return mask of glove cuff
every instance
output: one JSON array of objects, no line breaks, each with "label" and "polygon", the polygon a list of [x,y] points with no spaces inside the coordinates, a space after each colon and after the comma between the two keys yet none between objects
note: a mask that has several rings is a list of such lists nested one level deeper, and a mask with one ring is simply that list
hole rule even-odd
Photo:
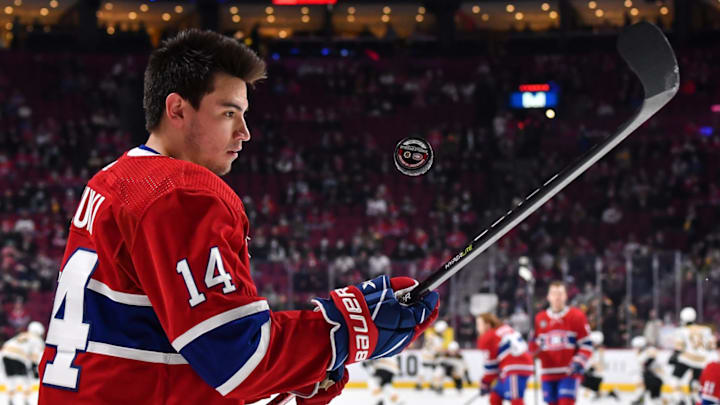
[{"label": "glove cuff", "polygon": [[316,298],[310,301],[316,305],[315,310],[321,312],[325,320],[332,326],[330,330],[331,358],[328,366],[327,371],[331,371],[336,370],[344,365],[348,357],[348,345],[349,337],[347,327],[341,313],[329,299],[320,298]]}]

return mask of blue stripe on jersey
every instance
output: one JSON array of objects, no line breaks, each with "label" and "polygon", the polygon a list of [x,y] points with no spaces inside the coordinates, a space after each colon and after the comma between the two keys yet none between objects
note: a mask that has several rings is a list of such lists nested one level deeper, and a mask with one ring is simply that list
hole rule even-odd
[{"label": "blue stripe on jersey", "polygon": [[177,353],[170,343],[155,313],[151,307],[129,305],[116,302],[103,295],[86,288],[84,321],[90,322],[89,340],[125,347],[143,350],[167,353]]},{"label": "blue stripe on jersey", "polygon": [[160,153],[153,149],[149,147],[144,144],[141,144],[138,148],[154,153],[160,155]]},{"label": "blue stripe on jersey", "polygon": [[497,364],[492,364],[486,363],[485,365],[485,369],[488,370],[497,370],[499,369],[499,365]]},{"label": "blue stripe on jersey", "polygon": [[507,341],[498,348],[498,353],[497,357],[500,358],[503,354],[505,351],[509,350],[511,346],[511,342],[509,341]]},{"label": "blue stripe on jersey", "polygon": [[571,345],[575,345],[577,342],[577,341],[576,337],[572,336],[570,336],[568,337],[568,341]]},{"label": "blue stripe on jersey", "polygon": [[269,321],[270,317],[269,311],[262,311],[227,323],[200,336],[183,347],[180,352],[196,372],[210,385],[216,388],[224,383],[238,371],[256,351],[260,342],[262,325]]}]

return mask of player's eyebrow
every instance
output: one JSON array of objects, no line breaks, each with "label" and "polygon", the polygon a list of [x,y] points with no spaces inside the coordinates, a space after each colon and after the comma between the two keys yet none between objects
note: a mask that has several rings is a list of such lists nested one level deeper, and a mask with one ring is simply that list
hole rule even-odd
[{"label": "player's eyebrow", "polygon": [[221,101],[220,105],[224,107],[229,107],[234,108],[242,112],[246,112],[249,110],[249,106],[248,108],[243,108],[239,105],[229,101]]}]

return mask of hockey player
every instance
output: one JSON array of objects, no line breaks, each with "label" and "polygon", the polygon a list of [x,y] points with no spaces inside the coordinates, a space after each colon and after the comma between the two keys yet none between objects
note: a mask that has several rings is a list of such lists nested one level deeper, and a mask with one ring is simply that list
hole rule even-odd
[{"label": "hockey player", "polygon": [[380,358],[380,359],[363,363],[364,367],[367,363],[367,369],[370,374],[370,378],[368,384],[372,397],[379,399],[376,405],[404,405],[393,385],[393,381],[399,370],[397,358]]},{"label": "hockey player", "polygon": [[450,378],[453,382],[459,394],[462,394],[463,382],[466,378],[467,374],[467,365],[460,351],[459,345],[455,340],[449,343],[447,349],[440,352],[438,356],[438,366],[435,372],[436,381],[434,385],[437,389],[437,393],[442,393],[445,378]]},{"label": "hockey player", "polygon": [[646,338],[642,336],[636,336],[631,340],[631,345],[637,352],[638,359],[642,372],[642,376],[644,388],[639,397],[631,404],[636,405],[641,405],[646,403],[646,396],[649,395],[649,402],[654,405],[661,405],[661,392],[663,381],[660,376],[661,372],[661,367],[656,359],[657,355],[657,350],[652,346],[647,344]]},{"label": "hockey player", "polygon": [[549,286],[547,297],[550,307],[545,311],[538,313],[535,319],[534,331],[535,336],[531,343],[531,352],[535,353],[542,363],[542,389],[545,402],[551,405],[573,405],[576,399],[578,383],[582,378],[586,365],[592,354],[592,343],[589,336],[590,328],[584,313],[576,308],[566,306],[567,296],[565,284],[561,281],[552,281]]},{"label": "hockey player", "polygon": [[720,404],[720,362],[710,362],[703,371],[700,377],[701,392],[700,395],[700,401],[697,405],[716,405]]},{"label": "hockey player", "polygon": [[28,403],[32,405],[37,403],[37,393],[34,388],[37,380],[37,367],[45,347],[44,339],[45,328],[41,323],[33,321],[29,323],[26,331],[19,334],[5,342],[0,350],[5,371],[6,383],[8,390],[6,398],[4,392],[0,397],[0,403],[7,404],[9,399],[10,405],[24,405]]},{"label": "hockey player", "polygon": [[429,382],[432,389],[437,391],[438,387],[436,387],[434,381],[436,380],[435,376],[437,364],[437,358],[438,354],[444,347],[444,334],[448,327],[447,321],[442,320],[438,320],[433,327],[425,331],[420,355],[421,357],[421,366],[416,385],[416,389],[420,390],[424,388],[425,381]]},{"label": "hockey player", "polygon": [[696,396],[699,389],[698,383],[702,370],[710,360],[710,356],[714,355],[715,343],[712,331],[709,327],[696,324],[696,311],[690,307],[685,307],[680,311],[681,328],[677,331],[675,349],[670,361],[674,366],[671,380],[673,389],[673,399],[676,404],[690,404],[694,402],[683,393],[683,380],[687,373],[690,372],[690,397]]},{"label": "hockey player", "polygon": [[253,51],[231,38],[212,32],[192,29],[167,40],[151,54],[145,74],[143,105],[149,137],[145,145],[130,150],[90,178],[71,224],[48,329],[47,344],[40,366],[40,404],[148,404],[243,404],[280,392],[298,392],[300,404],[325,404],[340,393],[347,379],[346,364],[398,354],[437,317],[438,293],[431,292],[414,306],[401,305],[394,296],[416,285],[414,279],[381,277],[330,292],[330,298],[315,299],[316,310],[272,312],[266,300],[259,296],[250,275],[248,236],[251,228],[239,197],[222,179],[251,135],[244,119],[248,108],[248,86],[265,77],[265,64]]},{"label": "hockey player", "polygon": [[[603,359],[604,351],[603,345],[604,337],[603,333],[599,331],[593,331],[590,335],[590,339],[593,345],[593,354],[590,360],[589,365],[583,376],[581,385],[592,392],[596,400],[602,396],[601,386],[602,386]],[[616,400],[619,400],[619,396],[615,390],[611,390],[608,395]]]},{"label": "hockey player", "polygon": [[533,361],[528,351],[528,346],[521,334],[508,325],[501,323],[495,315],[488,313],[483,313],[476,318],[476,328],[479,336],[477,346],[485,355],[485,372],[480,383],[482,395],[490,394],[490,405],[501,405],[504,400],[510,401],[511,405],[522,405],[528,378],[533,374]]}]

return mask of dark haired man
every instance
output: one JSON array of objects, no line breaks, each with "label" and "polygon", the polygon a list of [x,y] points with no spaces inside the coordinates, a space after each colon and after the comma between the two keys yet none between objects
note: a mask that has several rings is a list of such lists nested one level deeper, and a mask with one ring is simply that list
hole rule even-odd
[{"label": "dark haired man", "polygon": [[265,77],[265,64],[250,50],[234,40],[209,31],[188,30],[167,41],[151,55],[145,75],[144,107],[149,138],[145,145],[134,148],[96,174],[88,183],[71,226],[41,365],[40,404],[204,404],[243,404],[277,392],[298,391],[304,404],[326,404],[341,391],[347,379],[345,364],[398,354],[437,316],[437,293],[431,293],[414,306],[401,306],[394,297],[415,285],[414,279],[383,277],[333,291],[329,299],[315,299],[316,311],[272,312],[250,279],[248,248],[249,224],[239,197],[217,176],[227,173],[250,134],[244,118],[248,108],[247,86]]},{"label": "dark haired man", "polygon": [[542,372],[542,389],[545,402],[551,405],[573,405],[576,399],[578,384],[581,380],[586,365],[592,354],[593,348],[590,336],[590,328],[584,313],[577,308],[566,306],[567,298],[566,285],[561,281],[552,281],[548,288],[547,299],[550,305],[548,309],[537,314],[535,319],[534,336],[530,343],[531,352],[537,355],[541,362]]}]

